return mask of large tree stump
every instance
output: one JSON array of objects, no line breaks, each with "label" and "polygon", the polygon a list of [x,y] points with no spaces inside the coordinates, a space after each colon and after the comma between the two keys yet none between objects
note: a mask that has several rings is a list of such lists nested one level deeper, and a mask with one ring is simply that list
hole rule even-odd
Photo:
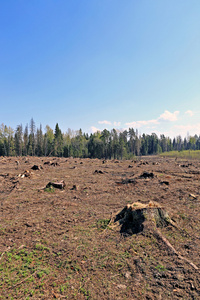
[{"label": "large tree stump", "polygon": [[138,233],[144,230],[145,224],[152,224],[153,227],[165,227],[170,224],[174,226],[176,225],[173,222],[170,218],[167,212],[156,202],[151,201],[147,204],[143,204],[139,202],[136,202],[132,204],[128,204],[124,209],[117,214],[115,219],[114,222],[118,221],[121,226],[121,232],[126,232],[131,234],[136,233]]},{"label": "large tree stump", "polygon": [[[131,234],[135,234],[143,231],[143,230],[148,232],[154,236],[157,240],[163,242],[168,249],[170,251],[180,259],[186,262],[195,269],[198,270],[197,266],[186,258],[179,254],[178,252],[162,234],[158,228],[166,227],[170,224],[171,225],[178,229],[175,223],[172,221],[167,212],[160,204],[156,202],[151,201],[147,204],[143,204],[139,202],[136,202],[132,204],[129,204],[122,209],[116,216],[114,220],[115,224],[118,220],[121,227],[121,233]],[[112,228],[114,224],[112,225],[113,221],[111,219],[110,227]]]}]

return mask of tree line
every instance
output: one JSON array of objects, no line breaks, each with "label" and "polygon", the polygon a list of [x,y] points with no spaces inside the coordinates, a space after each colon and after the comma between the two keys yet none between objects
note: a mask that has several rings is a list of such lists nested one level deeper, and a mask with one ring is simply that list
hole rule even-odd
[{"label": "tree line", "polygon": [[0,156],[46,156],[69,157],[91,158],[120,159],[131,159],[136,156],[157,154],[168,151],[177,150],[200,150],[200,136],[188,136],[183,139],[180,135],[172,139],[163,135],[158,136],[154,133],[150,134],[139,134],[137,130],[130,128],[122,132],[115,129],[110,130],[104,129],[103,131],[90,134],[86,133],[83,133],[81,129],[76,131],[69,129],[64,134],[57,123],[54,130],[48,125],[45,128],[45,132],[44,134],[41,125],[37,129],[33,119],[31,119],[30,124],[27,124],[24,129],[22,125],[18,125],[15,130],[3,124],[0,127]]}]

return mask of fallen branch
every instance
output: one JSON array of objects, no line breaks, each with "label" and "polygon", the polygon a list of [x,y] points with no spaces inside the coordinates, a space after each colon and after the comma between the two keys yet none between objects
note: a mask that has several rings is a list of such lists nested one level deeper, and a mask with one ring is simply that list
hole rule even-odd
[{"label": "fallen branch", "polygon": [[6,250],[1,254],[0,259],[1,260],[3,256],[6,252],[10,250],[10,246],[6,249],[8,250]]},{"label": "fallen branch", "polygon": [[199,269],[194,263],[190,261],[186,258],[180,255],[177,250],[173,247],[169,241],[162,235],[160,231],[156,230],[154,230],[154,235],[156,238],[161,240],[175,255],[177,255],[178,258],[185,261],[189,264],[195,269],[197,270]]}]

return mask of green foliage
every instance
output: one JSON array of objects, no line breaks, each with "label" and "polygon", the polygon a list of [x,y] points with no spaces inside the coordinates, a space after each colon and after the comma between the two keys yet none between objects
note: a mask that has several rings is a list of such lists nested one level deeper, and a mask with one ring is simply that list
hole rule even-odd
[{"label": "green foliage", "polygon": [[156,266],[155,269],[156,269],[160,272],[164,272],[168,270],[162,265],[160,264]]},{"label": "green foliage", "polygon": [[97,222],[97,228],[102,229],[106,229],[107,228],[109,223],[110,223],[110,219],[99,219]]},{"label": "green foliage", "polygon": [[163,156],[176,158],[185,159],[195,159],[199,160],[200,158],[200,150],[185,150],[181,151],[177,151],[165,152],[160,155]]},{"label": "green foliage", "polygon": [[[35,250],[30,251],[30,250],[25,248],[23,249],[17,249],[13,248],[9,251],[5,253],[1,260],[0,264],[1,276],[1,282],[0,287],[6,288],[11,288],[16,287],[17,291],[19,283],[23,282],[25,288],[26,284],[33,282],[35,284],[36,277],[42,280],[42,278],[47,276],[51,273],[47,262],[49,254],[48,248],[40,244],[35,245]],[[31,296],[35,295],[36,289],[31,289],[21,288],[21,292],[25,295],[28,294]],[[43,283],[41,281],[39,289],[41,288]],[[10,296],[9,299],[13,299]],[[41,265],[41,260],[43,262]]]},{"label": "green foliage", "polygon": [[58,125],[58,124],[57,122],[55,129],[54,137],[54,141],[53,146],[54,144],[54,150],[53,152],[54,156],[62,156],[63,152],[63,136],[61,131]]},{"label": "green foliage", "polygon": [[195,135],[182,139],[182,137],[178,136],[172,140],[161,133],[160,138],[154,133],[150,134],[144,134],[140,135],[137,130],[129,127],[129,130],[119,131],[113,128],[110,132],[106,128],[101,132],[94,133],[89,136],[87,133],[83,133],[81,129],[74,131],[69,129],[64,135],[56,122],[55,131],[53,131],[48,124],[45,128],[45,134],[43,134],[41,125],[37,130],[33,119],[31,119],[29,129],[30,127],[30,133],[26,124],[24,131],[23,130],[22,125],[18,125],[15,131],[11,128],[3,124],[0,127],[0,155],[9,156],[15,155],[58,156],[70,157],[70,156],[83,158],[116,159],[132,159],[136,156],[145,155],[160,154],[174,157],[199,159],[200,155],[198,151],[200,151],[200,136]]},{"label": "green foliage", "polygon": [[41,244],[36,244],[35,247],[36,250],[41,250],[41,251],[45,250],[49,251],[49,248]]},{"label": "green foliage", "polygon": [[55,188],[51,185],[50,186],[45,188],[44,190],[45,192],[54,193],[55,192]]}]

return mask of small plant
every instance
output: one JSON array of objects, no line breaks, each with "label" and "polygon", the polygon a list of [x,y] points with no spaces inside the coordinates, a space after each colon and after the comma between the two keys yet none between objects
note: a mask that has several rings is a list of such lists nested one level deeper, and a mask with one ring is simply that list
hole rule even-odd
[{"label": "small plant", "polygon": [[156,269],[160,272],[164,272],[168,270],[162,265],[160,264],[156,266],[155,269]]},{"label": "small plant", "polygon": [[50,186],[45,188],[44,190],[45,192],[54,193],[55,191],[54,187],[50,185]]},{"label": "small plant", "polygon": [[178,212],[179,215],[183,220],[188,218],[187,217],[184,213],[183,213]]},{"label": "small plant", "polygon": [[107,228],[109,223],[110,223],[110,219],[99,219],[97,222],[97,228],[100,229],[106,229]]},{"label": "small plant", "polygon": [[89,299],[90,297],[90,292],[85,289],[84,287],[80,287],[80,291],[85,297],[86,295],[86,299]]},{"label": "small plant", "polygon": [[35,291],[34,290],[30,290],[30,294],[32,297],[35,293]]},{"label": "small plant", "polygon": [[73,262],[70,267],[70,269],[74,271],[75,272],[79,272],[81,268],[80,267],[76,262]]},{"label": "small plant", "polygon": [[44,274],[44,271],[39,271],[37,274],[37,276],[38,278],[42,278]]},{"label": "small plant", "polygon": [[64,293],[65,289],[66,291],[68,287],[68,284],[63,284],[65,285],[61,285],[60,288],[60,292],[63,293]]},{"label": "small plant", "polygon": [[49,248],[41,244],[36,244],[35,247],[36,250],[40,250],[43,251],[44,250],[49,251]]}]

